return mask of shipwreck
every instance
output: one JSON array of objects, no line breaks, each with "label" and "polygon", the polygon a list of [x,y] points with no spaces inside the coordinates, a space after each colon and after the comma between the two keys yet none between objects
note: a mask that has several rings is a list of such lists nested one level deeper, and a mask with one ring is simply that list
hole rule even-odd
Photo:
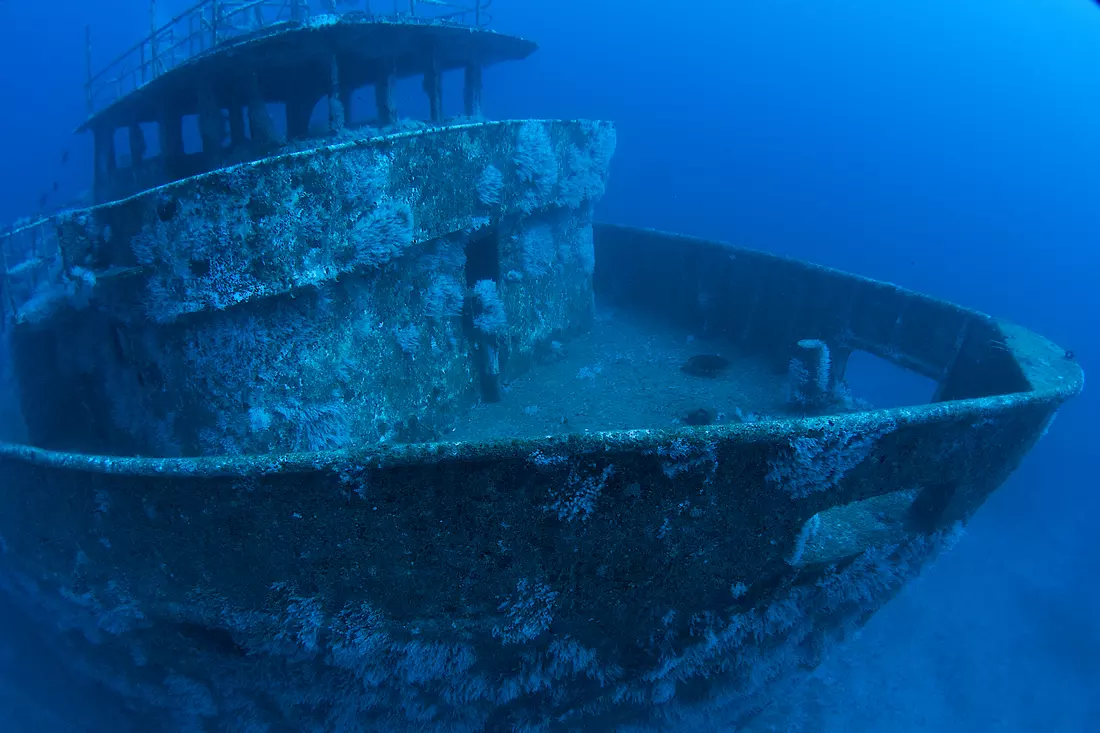
[{"label": "shipwreck", "polygon": [[[94,201],[15,225],[0,235],[4,429],[0,452],[0,588],[42,624],[45,636],[75,666],[123,697],[148,730],[361,731],[529,731],[698,730],[702,720],[744,725],[918,573],[1008,476],[1083,382],[1071,353],[1010,323],[886,283],[721,243],[595,221],[617,144],[614,124],[597,120],[485,120],[481,106],[484,69],[535,53],[535,43],[491,30],[487,0],[418,1],[317,9],[300,0],[203,0],[88,79],[86,132],[94,138]],[[879,409],[852,396],[846,368],[853,353],[866,352],[936,384],[925,403]],[[423,120],[398,109],[411,82]]]}]

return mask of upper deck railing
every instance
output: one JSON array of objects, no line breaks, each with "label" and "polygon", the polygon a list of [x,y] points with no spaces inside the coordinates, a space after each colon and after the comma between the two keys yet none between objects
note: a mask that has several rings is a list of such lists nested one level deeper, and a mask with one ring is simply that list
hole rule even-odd
[{"label": "upper deck railing", "polygon": [[337,0],[322,0],[312,3],[308,0],[202,0],[162,25],[156,26],[156,0],[150,0],[150,34],[100,70],[93,72],[90,27],[86,29],[88,74],[85,89],[87,113],[91,116],[125,95],[140,88],[154,79],[223,43],[281,25],[296,25],[306,22],[313,14],[345,14],[354,13],[383,18],[418,18],[484,27],[492,20],[488,10],[493,0],[340,0],[337,10]]}]

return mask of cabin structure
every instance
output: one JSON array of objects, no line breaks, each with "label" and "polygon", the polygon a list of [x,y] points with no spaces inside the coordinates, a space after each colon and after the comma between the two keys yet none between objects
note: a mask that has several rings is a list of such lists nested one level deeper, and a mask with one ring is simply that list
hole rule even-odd
[{"label": "cabin structure", "polygon": [[[612,124],[592,121],[490,121],[480,117],[483,68],[532,54],[534,43],[487,29],[487,5],[411,2],[396,13],[312,13],[304,1],[231,3],[206,0],[165,25],[88,81],[89,118],[81,128],[95,136],[95,207],[62,213],[12,232],[3,240],[6,262],[4,292],[13,321],[54,325],[30,330],[14,351],[22,355],[21,393],[38,407],[25,416],[35,443],[58,448],[145,455],[190,455],[331,449],[362,443],[439,437],[470,405],[499,399],[502,384],[592,321],[593,204],[602,195],[616,142]],[[426,120],[403,118],[394,103],[395,83],[415,75],[428,99]],[[444,74],[461,73],[463,107],[456,117],[444,116]],[[46,404],[86,405],[82,420],[60,419]],[[370,86],[375,111],[359,114],[354,92]]]},{"label": "cabin structure", "polygon": [[[319,12],[305,0],[204,0],[156,29],[149,36],[101,69],[93,70],[90,49],[86,96],[88,117],[79,130],[92,133],[95,141],[95,202],[105,202],[230,164],[260,158],[286,145],[358,130],[387,130],[403,122],[395,103],[394,87],[402,78],[419,77],[429,104],[428,125],[445,124],[443,76],[451,72],[462,73],[462,106],[450,118],[480,119],[483,69],[501,62],[522,60],[537,49],[531,41],[492,32],[487,0],[433,2],[402,0],[387,13],[371,12],[371,4],[341,3],[342,11]],[[366,87],[374,97],[371,114],[360,114],[353,102],[356,92]],[[310,121],[322,99],[325,107],[322,125],[311,128]],[[184,135],[185,119],[191,123],[193,142]]]}]

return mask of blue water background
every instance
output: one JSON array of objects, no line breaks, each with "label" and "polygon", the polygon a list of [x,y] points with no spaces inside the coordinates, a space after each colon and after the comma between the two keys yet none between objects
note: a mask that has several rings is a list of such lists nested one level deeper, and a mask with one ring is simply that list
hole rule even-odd
[{"label": "blue water background", "polygon": [[[608,193],[597,211],[602,220],[687,232],[801,257],[894,282],[1022,323],[1072,350],[1086,370],[1100,358],[1100,8],[1087,0],[927,0],[917,3],[850,0],[816,3],[775,0],[495,0],[495,28],[537,39],[543,48],[528,61],[488,71],[484,113],[491,117],[607,118],[619,124],[619,146]],[[1066,407],[1046,438],[971,524],[967,538],[817,672],[803,696],[791,702],[786,731],[1100,731],[1100,489],[1096,391]],[[73,199],[90,186],[91,139],[71,135],[84,114],[85,23],[92,23],[96,64],[103,63],[149,31],[148,6],[137,0],[0,1],[0,222],[37,211],[41,194],[58,186],[50,201]],[[46,696],[60,716],[71,712],[92,726],[113,719],[94,693],[72,688],[49,671],[26,666],[34,656],[6,613],[0,615],[0,719],[4,733],[48,729],[59,719],[28,712],[33,693]]]}]

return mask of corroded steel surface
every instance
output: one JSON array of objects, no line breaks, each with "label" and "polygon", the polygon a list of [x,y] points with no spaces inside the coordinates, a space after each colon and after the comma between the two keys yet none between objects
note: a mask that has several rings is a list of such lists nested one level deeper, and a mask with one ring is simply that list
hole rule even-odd
[{"label": "corroded steel surface", "polygon": [[736,343],[785,361],[794,337],[828,341],[840,363],[846,349],[863,348],[936,377],[942,402],[914,407],[667,431],[632,431],[481,443],[424,443],[348,452],[170,459],[116,458],[58,453],[8,444],[0,447],[0,470],[11,487],[0,494],[4,581],[10,593],[73,632],[60,639],[106,683],[179,725],[268,724],[271,730],[539,730],[690,729],[699,719],[744,721],[818,659],[830,642],[857,627],[945,545],[1044,432],[1058,407],[1081,389],[1082,373],[1060,348],[1018,327],[883,283],[723,245],[639,230],[598,227],[596,291],[622,307],[650,307],[696,323],[699,308],[715,308],[729,318],[713,321]]}]

